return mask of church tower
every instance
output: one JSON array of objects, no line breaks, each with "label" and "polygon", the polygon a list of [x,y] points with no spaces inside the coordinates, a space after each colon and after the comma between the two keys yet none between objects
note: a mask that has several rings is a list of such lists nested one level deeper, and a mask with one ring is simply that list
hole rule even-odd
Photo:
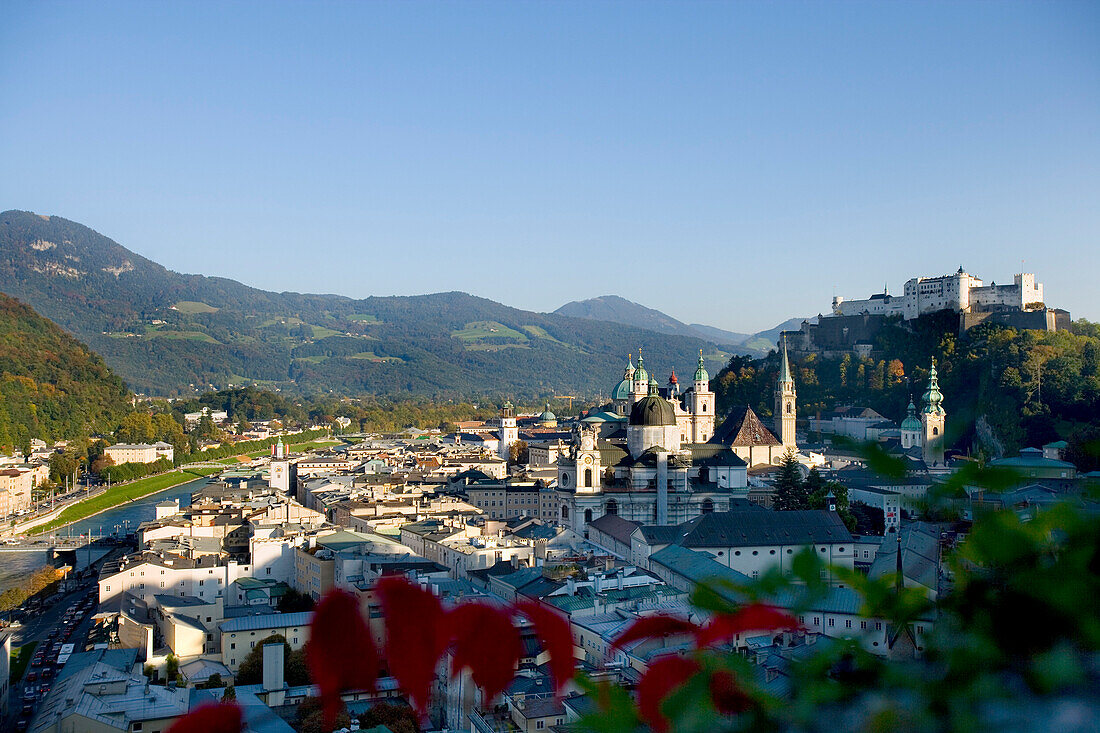
[{"label": "church tower", "polygon": [[906,418],[902,421],[900,429],[901,446],[903,450],[921,446],[923,427],[921,420],[917,417],[916,408],[911,396],[910,398]]},{"label": "church tower", "polygon": [[691,424],[692,428],[691,435],[684,437],[694,443],[705,443],[713,436],[715,423],[715,395],[710,389],[710,377],[705,367],[701,349],[696,371],[693,378],[693,384],[690,400]]},{"label": "church tower", "polygon": [[785,448],[796,448],[796,391],[789,364],[786,342],[785,337],[782,341],[780,370],[775,391],[774,428],[776,435]]},{"label": "church tower", "polygon": [[642,356],[641,349],[639,349],[639,360],[638,365],[633,375],[633,386],[631,404],[635,403],[648,395],[650,376],[644,367],[644,361]]},{"label": "church tower", "polygon": [[569,456],[560,456],[558,462],[558,485],[577,494],[597,494],[601,492],[601,475],[602,471],[601,456],[598,448],[597,429],[586,427],[580,428],[574,446]]},{"label": "church tower", "polygon": [[923,459],[927,466],[942,466],[944,462],[944,442],[945,412],[942,406],[943,396],[938,387],[938,375],[934,358],[929,374],[928,388],[923,397],[923,407],[921,416]]},{"label": "church tower", "polygon": [[513,444],[518,441],[518,428],[514,408],[510,401],[504,403],[500,416],[500,425],[498,451],[498,456],[507,461],[510,456],[510,449]]}]

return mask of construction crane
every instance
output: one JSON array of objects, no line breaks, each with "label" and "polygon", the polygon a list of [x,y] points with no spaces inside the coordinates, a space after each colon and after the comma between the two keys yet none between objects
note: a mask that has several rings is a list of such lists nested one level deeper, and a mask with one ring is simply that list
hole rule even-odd
[{"label": "construction crane", "polygon": [[573,401],[575,398],[575,396],[569,395],[555,395],[553,399],[560,400],[568,400],[568,409],[572,412],[573,405]]}]

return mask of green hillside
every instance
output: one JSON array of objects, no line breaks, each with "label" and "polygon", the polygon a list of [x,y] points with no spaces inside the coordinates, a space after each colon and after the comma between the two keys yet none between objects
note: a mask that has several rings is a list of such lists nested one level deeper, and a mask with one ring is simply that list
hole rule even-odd
[{"label": "green hillside", "polygon": [[112,430],[129,407],[130,394],[120,378],[111,371],[100,357],[27,306],[8,296],[0,294],[0,449],[25,448],[33,437],[48,440]]},{"label": "green hillside", "polygon": [[[1012,454],[1021,447],[1036,446],[1060,439],[1070,442],[1070,455],[1082,468],[1098,468],[1086,447],[1100,438],[1100,326],[1082,320],[1074,323],[1071,330],[1055,332],[1025,331],[985,324],[958,335],[956,315],[947,311],[908,322],[894,322],[877,336],[874,358],[824,359],[815,355],[791,360],[798,393],[798,416],[805,417],[843,405],[868,406],[898,423],[903,418],[910,395],[919,403],[925,389],[931,360],[935,356],[948,417],[947,438],[953,447],[987,455]],[[720,411],[749,403],[763,418],[772,415],[772,398],[779,359],[774,351],[763,359],[735,356],[713,381]]]},{"label": "green hillside", "polygon": [[[375,297],[359,300],[339,296],[265,292],[228,279],[174,273],[73,221],[18,211],[0,213],[0,290],[23,300],[87,343],[135,390],[156,395],[192,395],[210,388],[253,383],[296,392],[451,397],[484,395],[522,398],[553,394],[604,395],[619,377],[627,354],[643,347],[647,362],[660,373],[692,371],[699,349],[714,355],[717,348],[705,339],[672,335],[598,321],[524,311],[458,292],[406,297]],[[711,367],[718,369],[728,356],[719,352]]]}]

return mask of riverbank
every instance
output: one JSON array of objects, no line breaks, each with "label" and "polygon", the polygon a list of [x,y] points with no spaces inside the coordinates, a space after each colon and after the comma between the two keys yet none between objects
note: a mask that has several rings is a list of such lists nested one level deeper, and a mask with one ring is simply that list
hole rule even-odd
[{"label": "riverbank", "polygon": [[76,503],[66,508],[54,519],[42,525],[32,528],[28,533],[34,535],[45,534],[78,521],[91,517],[142,497],[217,473],[219,469],[209,468],[183,470],[179,469],[115,486],[96,496]]}]

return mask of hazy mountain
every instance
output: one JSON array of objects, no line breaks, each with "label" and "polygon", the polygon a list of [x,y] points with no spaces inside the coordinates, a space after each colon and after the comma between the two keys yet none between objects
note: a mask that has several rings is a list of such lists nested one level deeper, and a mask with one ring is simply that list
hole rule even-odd
[{"label": "hazy mountain", "polygon": [[26,448],[31,438],[53,439],[81,435],[112,429],[129,406],[130,394],[120,378],[110,370],[101,358],[49,320],[36,313],[28,306],[6,295],[0,294],[0,448]]},{"label": "hazy mountain", "polygon": [[770,350],[774,350],[781,330],[798,330],[803,318],[792,318],[771,329],[752,334],[738,333],[703,324],[686,324],[662,312],[614,295],[607,295],[580,301],[572,301],[553,311],[557,314],[614,322],[664,333],[687,336],[709,340],[732,352],[762,357]]},{"label": "hazy mountain", "polygon": [[521,397],[551,394],[606,395],[619,377],[626,354],[643,347],[652,369],[690,371],[701,347],[716,372],[729,357],[710,340],[555,314],[532,313],[459,292],[407,297],[375,297],[359,300],[339,296],[267,292],[228,279],[172,272],[76,222],[18,211],[0,213],[0,290],[26,302],[94,348],[134,389],[157,394],[182,394],[211,386],[254,383],[275,388],[357,394],[483,395]]},{"label": "hazy mountain", "polygon": [[738,345],[751,337],[751,334],[739,333],[703,324],[694,323],[689,325],[696,332],[706,338],[711,339],[721,344]]}]

